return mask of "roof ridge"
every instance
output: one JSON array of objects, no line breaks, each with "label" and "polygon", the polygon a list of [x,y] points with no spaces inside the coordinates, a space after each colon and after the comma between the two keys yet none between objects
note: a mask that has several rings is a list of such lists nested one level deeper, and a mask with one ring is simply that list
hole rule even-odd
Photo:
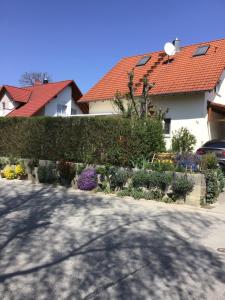
[{"label": "roof ridge", "polygon": [[[20,87],[12,85],[11,85],[4,84],[0,86],[1,87],[5,87],[3,86],[7,87],[11,87],[19,89],[24,89],[22,90],[30,91],[30,88],[36,87],[34,86],[36,85],[32,86],[32,85],[30,86]],[[72,82],[75,80],[69,79],[67,80],[58,81],[54,82],[50,82],[46,84],[37,85],[37,86],[41,86],[50,84],[54,84],[66,82]]]},{"label": "roof ridge", "polygon": [[[140,54],[126,56],[122,57],[122,59],[121,60],[129,58],[142,56],[147,55],[156,54],[162,52],[164,52],[164,49],[160,50],[149,52],[144,53]],[[181,48],[185,48],[190,47],[196,45],[196,46],[202,44],[211,43],[213,42],[225,40],[225,38],[219,38],[221,39],[210,40],[202,42],[195,43],[183,46],[181,44]]]},{"label": "roof ridge", "polygon": [[18,87],[11,85],[3,85],[0,87],[11,87],[24,90],[29,91],[30,91],[30,90],[24,87]]},{"label": "roof ridge", "polygon": [[67,80],[58,81],[54,82],[50,82],[43,84],[31,86],[27,86],[27,88],[30,87],[28,88],[35,87],[46,86],[47,85],[60,83],[67,82],[72,82],[75,80],[69,79]]}]

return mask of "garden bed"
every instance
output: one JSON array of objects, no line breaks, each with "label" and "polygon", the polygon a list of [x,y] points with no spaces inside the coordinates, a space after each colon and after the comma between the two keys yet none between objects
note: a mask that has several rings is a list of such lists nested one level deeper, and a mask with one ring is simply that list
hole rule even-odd
[{"label": "garden bed", "polygon": [[205,176],[200,173],[191,173],[186,171],[180,172],[169,170],[166,171],[161,169],[171,169],[160,163],[152,162],[152,169],[147,169],[143,167],[141,169],[137,168],[122,168],[111,166],[97,166],[73,163],[64,161],[56,162],[45,160],[38,160],[24,159],[16,161],[7,164],[8,172],[11,167],[10,179],[18,178],[16,171],[20,170],[21,176],[25,174],[30,181],[34,183],[41,183],[56,184],[68,187],[72,186],[75,189],[90,191],[97,193],[112,194],[121,197],[132,197],[135,199],[141,199],[161,201],[168,203],[185,203],[189,205],[199,206],[206,195],[206,185]]}]

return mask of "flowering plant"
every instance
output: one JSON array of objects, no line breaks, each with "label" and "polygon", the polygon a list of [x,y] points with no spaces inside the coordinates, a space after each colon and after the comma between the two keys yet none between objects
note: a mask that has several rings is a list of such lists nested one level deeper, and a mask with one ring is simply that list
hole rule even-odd
[{"label": "flowering plant", "polygon": [[9,180],[16,179],[17,177],[16,173],[13,167],[9,166],[6,166],[3,171],[4,177]]},{"label": "flowering plant", "polygon": [[26,175],[25,169],[24,166],[23,166],[20,164],[19,164],[15,166],[15,172],[17,176],[22,176]]},{"label": "flowering plant", "polygon": [[80,176],[79,176],[77,184],[78,184],[78,188],[81,190],[84,190],[89,191],[95,189],[97,186],[97,175],[96,170],[92,168],[88,168],[88,169],[83,170]]}]

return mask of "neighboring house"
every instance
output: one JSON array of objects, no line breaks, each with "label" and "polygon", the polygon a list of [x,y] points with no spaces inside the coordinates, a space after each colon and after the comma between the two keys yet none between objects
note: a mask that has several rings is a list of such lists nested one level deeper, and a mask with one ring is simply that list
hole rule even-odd
[{"label": "neighboring house", "polygon": [[89,103],[89,114],[96,114],[116,113],[113,102],[116,91],[123,93],[128,92],[127,84],[128,80],[127,73],[134,68],[135,92],[136,96],[140,96],[142,92],[142,81],[144,76],[147,76],[150,82],[155,84],[150,93],[154,104],[164,109],[168,108],[169,110],[165,120],[165,135],[167,147],[171,148],[171,139],[175,131],[182,127],[186,127],[196,136],[197,140],[196,148],[200,146],[208,140],[216,138],[221,138],[225,139],[225,39],[212,41],[183,47],[173,56],[168,57],[164,51],[160,51],[131,57],[124,58],[78,101],[78,103]]},{"label": "neighboring house", "polygon": [[47,80],[43,83],[36,81],[34,86],[22,87],[16,87],[7,85],[3,85],[0,89],[0,116],[11,116],[9,117],[18,116],[23,116],[27,117],[36,116],[69,116],[79,114],[88,113],[88,104],[77,103],[78,99],[83,95],[73,80],[67,80],[65,81],[48,83]]}]

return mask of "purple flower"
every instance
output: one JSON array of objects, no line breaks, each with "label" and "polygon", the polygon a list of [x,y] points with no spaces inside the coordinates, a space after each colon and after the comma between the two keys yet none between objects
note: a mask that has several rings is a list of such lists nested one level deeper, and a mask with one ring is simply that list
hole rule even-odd
[{"label": "purple flower", "polygon": [[81,174],[78,179],[78,187],[80,190],[84,190],[89,191],[95,189],[97,186],[97,177],[96,170],[92,168],[87,169],[83,170]]}]

